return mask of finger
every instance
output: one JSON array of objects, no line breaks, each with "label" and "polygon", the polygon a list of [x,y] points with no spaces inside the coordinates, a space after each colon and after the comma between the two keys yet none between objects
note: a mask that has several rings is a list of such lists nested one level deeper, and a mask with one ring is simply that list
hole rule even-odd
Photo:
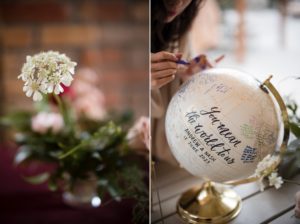
[{"label": "finger", "polygon": [[159,71],[153,72],[151,72],[152,79],[156,79],[165,78],[165,77],[175,75],[175,74],[177,70],[178,69],[168,69]]},{"label": "finger", "polygon": [[181,53],[175,53],[175,55],[179,61],[181,59],[183,54]]},{"label": "finger", "polygon": [[196,64],[192,66],[189,66],[184,75],[189,76],[190,76],[200,71],[201,71],[200,67]]},{"label": "finger", "polygon": [[155,89],[156,88],[160,88],[165,85],[169,83],[170,82],[175,79],[175,75],[174,75],[160,79],[152,80],[151,83],[151,87]]},{"label": "finger", "polygon": [[220,56],[214,60],[216,62],[214,63],[219,63],[220,61],[224,59],[225,55],[224,54]]},{"label": "finger", "polygon": [[203,64],[203,62],[206,58],[206,56],[202,54],[199,55],[191,60],[189,62],[191,67],[192,67],[202,62]]},{"label": "finger", "polygon": [[[191,61],[191,65],[189,69],[189,70],[198,71],[203,70],[205,69],[214,67],[209,61],[206,56],[206,55],[201,54],[203,55],[200,55],[196,57]],[[198,67],[200,68],[200,70],[195,68]]]},{"label": "finger", "polygon": [[206,59],[204,63],[201,65],[200,66],[201,69],[213,68],[215,65],[216,64],[212,65],[209,61],[209,60]]},{"label": "finger", "polygon": [[212,67],[208,60],[207,61],[207,57],[205,55],[201,55],[198,61],[198,64],[201,69],[206,69],[208,67]]},{"label": "finger", "polygon": [[206,67],[206,63],[205,66],[202,61],[202,64],[199,60],[198,64],[195,60],[194,62],[191,62],[191,63],[183,74],[185,75],[183,76],[190,76],[201,71],[202,69],[203,71]]},{"label": "finger", "polygon": [[152,63],[151,64],[151,71],[158,71],[168,69],[175,69],[177,68],[177,64],[175,62],[169,61],[164,61],[166,62]]},{"label": "finger", "polygon": [[163,51],[156,53],[151,53],[151,62],[155,62],[167,60],[173,61],[177,61],[178,60],[175,54],[169,52]]},{"label": "finger", "polygon": [[199,71],[201,70],[199,69],[203,67],[203,63],[205,63],[206,57],[204,55],[200,55],[196,57],[190,61],[190,65],[188,67],[186,71],[186,75],[191,75]]}]

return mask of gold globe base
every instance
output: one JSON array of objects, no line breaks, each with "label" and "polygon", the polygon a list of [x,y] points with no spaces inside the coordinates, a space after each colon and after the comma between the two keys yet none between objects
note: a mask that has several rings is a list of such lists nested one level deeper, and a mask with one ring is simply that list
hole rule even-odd
[{"label": "gold globe base", "polygon": [[241,209],[241,199],[234,191],[230,189],[224,188],[224,185],[220,185],[209,181],[203,184],[200,188],[193,188],[187,191],[182,195],[177,204],[177,211],[183,220],[188,223],[194,224],[211,223],[215,224],[220,223],[226,223],[237,216]]}]

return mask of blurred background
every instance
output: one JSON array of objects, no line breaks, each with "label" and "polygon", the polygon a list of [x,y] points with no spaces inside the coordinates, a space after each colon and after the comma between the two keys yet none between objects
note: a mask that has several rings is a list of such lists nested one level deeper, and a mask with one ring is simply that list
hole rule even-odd
[{"label": "blurred background", "polygon": [[225,58],[220,62],[219,67],[227,67],[236,68],[249,73],[261,81],[264,81],[271,73],[273,76],[272,82],[283,96],[289,96],[300,104],[300,90],[299,86],[300,82],[295,78],[300,77],[300,66],[299,62],[300,54],[300,0],[212,0],[205,2],[199,12],[198,17],[193,25],[192,34],[192,46],[194,55],[205,53],[212,59],[220,55],[224,54]]},{"label": "blurred background", "polygon": [[53,50],[65,54],[78,63],[76,69],[83,68],[93,69],[100,77],[99,86],[105,97],[105,107],[120,110],[131,108],[137,117],[148,114],[148,41],[148,0],[113,0],[109,1],[45,0],[41,1],[37,0],[24,1],[20,0],[1,0],[0,5],[0,30],[1,34],[0,45],[0,87],[1,91],[0,108],[2,114],[17,108],[32,109],[32,99],[26,97],[22,91],[23,82],[17,79],[27,55],[32,55],[44,51]]}]

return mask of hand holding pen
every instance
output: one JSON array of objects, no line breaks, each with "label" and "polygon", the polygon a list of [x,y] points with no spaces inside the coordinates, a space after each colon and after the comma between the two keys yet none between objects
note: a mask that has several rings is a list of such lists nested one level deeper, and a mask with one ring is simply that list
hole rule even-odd
[{"label": "hand holding pen", "polygon": [[223,55],[219,57],[212,62],[209,61],[206,56],[202,54],[196,57],[189,61],[181,60],[182,54],[180,53],[172,53],[164,51],[155,53],[151,53],[151,76],[150,74],[151,80],[151,89],[157,89],[167,84],[175,79],[176,74],[184,80],[196,73],[200,71],[205,69],[214,67],[216,63],[217,63],[225,57]]},{"label": "hand holding pen", "polygon": [[211,62],[207,59],[206,55],[202,54],[198,56],[189,61],[187,61],[180,59],[175,62],[179,65],[182,65],[180,69],[179,75],[184,78],[185,77],[190,76],[196,73],[206,69],[215,67],[217,63],[221,61],[224,57],[224,55],[222,55],[218,57],[213,61]]},{"label": "hand holding pen", "polygon": [[151,56],[151,72],[150,76],[151,80],[151,87],[152,89],[156,89],[160,88],[175,79],[175,75],[177,72],[178,66],[179,65],[175,62],[178,61],[180,57],[180,54],[176,54],[164,51],[163,51],[155,53],[151,53],[150,58]]}]

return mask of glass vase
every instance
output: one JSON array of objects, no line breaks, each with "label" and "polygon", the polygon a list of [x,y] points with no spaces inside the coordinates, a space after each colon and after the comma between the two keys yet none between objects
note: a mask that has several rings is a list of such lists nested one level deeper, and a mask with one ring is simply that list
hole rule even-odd
[{"label": "glass vase", "polygon": [[77,180],[72,188],[63,192],[63,195],[62,195],[64,203],[72,207],[83,208],[95,208],[100,206],[101,204],[101,200],[99,196],[97,194],[97,181],[96,177],[92,176],[91,175],[88,179],[82,180]]}]

